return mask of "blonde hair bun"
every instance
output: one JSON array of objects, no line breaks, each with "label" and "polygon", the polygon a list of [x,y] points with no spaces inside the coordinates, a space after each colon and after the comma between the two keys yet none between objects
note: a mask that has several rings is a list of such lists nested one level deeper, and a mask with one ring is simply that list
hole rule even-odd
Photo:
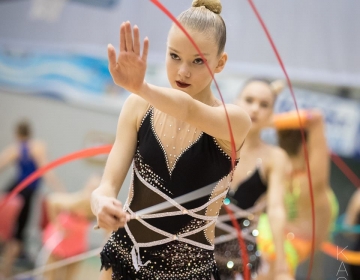
[{"label": "blonde hair bun", "polygon": [[217,14],[220,14],[222,10],[221,0],[193,0],[192,7],[199,7],[203,6],[213,12]]},{"label": "blonde hair bun", "polygon": [[284,81],[282,80],[276,80],[270,83],[270,87],[272,91],[275,95],[278,95],[284,90],[285,86],[286,86]]}]

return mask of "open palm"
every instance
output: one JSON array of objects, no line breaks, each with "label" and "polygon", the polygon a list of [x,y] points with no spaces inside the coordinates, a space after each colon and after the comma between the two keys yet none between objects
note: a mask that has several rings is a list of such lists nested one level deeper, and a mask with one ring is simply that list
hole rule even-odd
[{"label": "open palm", "polygon": [[140,49],[139,30],[137,26],[134,26],[132,33],[130,22],[126,22],[121,25],[120,30],[120,52],[118,58],[116,58],[116,51],[112,45],[108,45],[109,70],[114,82],[114,83],[135,94],[139,92],[144,83],[144,79],[147,65],[147,58],[149,42],[146,37],[144,41],[143,53],[140,56]]}]

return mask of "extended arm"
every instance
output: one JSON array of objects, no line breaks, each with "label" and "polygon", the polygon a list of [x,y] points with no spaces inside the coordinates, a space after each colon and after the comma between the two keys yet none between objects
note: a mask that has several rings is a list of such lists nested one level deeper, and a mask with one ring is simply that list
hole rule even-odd
[{"label": "extended arm", "polygon": [[[48,164],[48,160],[47,151],[45,144],[40,142],[36,142],[34,145],[33,152],[34,160],[35,160],[38,167],[39,168],[40,168]],[[43,178],[44,178],[48,186],[57,192],[64,192],[67,190],[66,189],[53,171],[49,171],[44,174]]]},{"label": "extended arm", "polygon": [[11,145],[3,150],[0,154],[0,171],[14,162],[18,157],[18,150],[16,149],[16,145]]},{"label": "extended arm", "polygon": [[[300,113],[300,119],[302,124],[308,135],[307,143],[310,166],[312,180],[314,185],[318,187],[315,189],[319,191],[319,187],[327,187],[329,178],[330,166],[329,150],[328,149],[325,133],[325,124],[323,114],[318,110],[302,110]],[[283,113],[274,116],[274,120],[273,120],[275,128],[279,130],[286,129],[300,129],[300,125],[299,118],[296,111],[289,112]]]},{"label": "extended arm", "polygon": [[148,105],[144,100],[134,95],[128,98],[123,107],[120,114],[115,142],[109,155],[100,185],[92,194],[91,205],[93,213],[97,216],[98,226],[107,230],[114,231],[123,226],[127,220],[127,216],[122,210],[122,204],[116,199],[127,173],[135,153],[137,142],[137,129],[141,119],[145,112]]},{"label": "extended arm", "polygon": [[[115,49],[111,46],[108,47],[109,69],[115,83],[133,93],[138,95],[161,111],[195,126],[206,133],[218,139],[230,141],[229,129],[227,125],[225,112],[223,108],[210,106],[196,100],[183,91],[170,88],[157,87],[146,83],[144,79],[145,75],[148,46],[148,40],[145,38],[143,54],[140,55],[139,29],[135,26],[132,34],[130,23],[128,22],[121,25],[120,34],[120,52],[117,60]],[[241,146],[250,127],[251,123],[250,119],[244,111],[235,105],[227,105],[227,109],[237,148]]]},{"label": "extended arm", "polygon": [[357,190],[353,195],[350,200],[348,206],[347,206],[345,223],[350,226],[352,226],[356,225],[358,221],[358,217],[360,216],[360,190]]},{"label": "extended arm", "polygon": [[[284,232],[286,220],[286,213],[284,203],[286,184],[289,179],[290,169],[289,170],[290,162],[285,152],[279,149],[275,149],[272,156],[272,163],[269,169],[268,176],[268,193],[267,210],[275,248],[276,252],[275,275],[281,279],[292,279],[289,273],[290,273],[287,266],[284,244],[285,238]],[[287,273],[289,278],[284,278]]]}]

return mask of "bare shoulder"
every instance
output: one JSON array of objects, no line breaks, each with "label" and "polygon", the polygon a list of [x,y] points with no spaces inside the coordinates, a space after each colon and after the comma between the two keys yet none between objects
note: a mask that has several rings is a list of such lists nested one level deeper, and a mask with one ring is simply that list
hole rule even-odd
[{"label": "bare shoulder", "polygon": [[286,152],[281,148],[277,146],[271,145],[266,144],[266,148],[268,152],[269,164],[271,164],[272,167],[282,165],[280,166],[288,165],[290,168],[291,164],[290,160]]},{"label": "bare shoulder", "polygon": [[277,146],[269,145],[267,146],[269,146],[271,155],[276,159],[277,158],[279,158],[281,160],[287,160],[289,159],[287,153],[281,148]]},{"label": "bare shoulder", "polygon": [[[246,127],[250,128],[251,124],[251,120],[249,116],[240,106],[233,104],[225,104],[226,109],[229,115],[236,118],[239,121],[241,121],[241,124]],[[224,107],[220,106],[218,107],[224,109],[222,108]]]},{"label": "bare shoulder", "polygon": [[122,108],[121,112],[127,116],[125,117],[131,117],[133,121],[136,121],[137,129],[140,125],[141,121],[143,117],[147,111],[149,109],[150,105],[147,101],[140,97],[134,94],[131,94],[126,100]]},{"label": "bare shoulder", "polygon": [[[235,138],[236,149],[239,150],[242,145],[249,130],[251,125],[251,120],[248,114],[240,107],[234,104],[225,104],[226,110],[228,114],[230,121],[232,131]],[[231,154],[231,142],[227,140],[216,138],[216,139],[219,144],[227,153]],[[217,110],[224,110],[224,107],[221,105],[217,107]],[[227,120],[224,124],[228,125]]]},{"label": "bare shoulder", "polygon": [[29,141],[30,150],[32,154],[42,154],[46,152],[47,148],[47,146],[45,142],[41,140],[36,139]]},{"label": "bare shoulder", "polygon": [[124,106],[128,107],[132,107],[132,109],[137,109],[135,108],[141,107],[145,108],[149,106],[149,103],[144,99],[134,94],[130,94],[132,95],[129,95],[124,104]]}]

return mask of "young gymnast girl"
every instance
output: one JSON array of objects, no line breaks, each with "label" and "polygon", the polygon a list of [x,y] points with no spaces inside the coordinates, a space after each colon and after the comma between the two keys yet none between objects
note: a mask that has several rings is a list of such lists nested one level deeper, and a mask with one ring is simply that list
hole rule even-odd
[{"label": "young gymnast girl", "polygon": [[[100,186],[92,194],[92,208],[100,228],[114,231],[101,254],[102,266],[101,279],[220,279],[213,254],[214,229],[219,210],[228,190],[232,175],[230,136],[224,109],[213,94],[210,87],[212,78],[202,58],[184,34],[177,26],[173,25],[168,35],[166,60],[167,76],[172,88],[163,88],[149,84],[144,80],[148,47],[148,39],[144,40],[144,51],[140,54],[139,29],[135,26],[132,31],[129,21],[120,26],[120,53],[118,59],[113,46],[108,46],[109,68],[115,83],[132,93],[125,103],[120,114],[115,143],[109,156]],[[188,31],[201,50],[212,72],[219,73],[224,68],[227,58],[224,48],[226,39],[226,26],[220,15],[222,4],[218,1],[194,1],[192,7],[179,15],[178,19]],[[232,126],[237,150],[240,148],[251,125],[250,117],[236,105],[226,105]],[[116,198],[132,161],[133,161],[133,179],[127,200],[123,206]],[[193,193],[202,193],[201,198]],[[177,198],[185,196],[182,201]],[[153,206],[155,210],[148,210]]]},{"label": "young gymnast girl", "polygon": [[[95,219],[90,207],[90,199],[91,193],[100,183],[101,177],[97,175],[92,175],[87,181],[84,187],[80,191],[69,193],[53,193],[48,196],[45,201],[46,209],[46,215],[48,218],[48,223],[43,232],[43,240],[44,246],[50,253],[45,265],[50,265],[55,262],[86,252],[88,249],[88,240],[87,236],[91,221]],[[65,279],[70,280],[78,279],[78,272],[80,265],[79,261],[57,269],[50,270],[45,273],[44,278],[48,280]]]},{"label": "young gymnast girl", "polygon": [[[227,200],[233,202],[228,205],[235,214],[238,219],[246,245],[249,262],[248,266],[251,270],[253,279],[259,274],[260,260],[260,255],[256,245],[257,223],[260,215],[266,209],[269,216],[276,222],[271,224],[271,229],[275,237],[274,242],[278,256],[276,263],[274,279],[292,279],[286,264],[283,245],[285,240],[283,234],[286,216],[283,200],[285,185],[291,170],[289,168],[290,162],[285,152],[278,147],[266,144],[261,139],[261,132],[263,128],[267,127],[273,113],[274,104],[277,96],[282,90],[284,86],[282,81],[275,81],[271,83],[262,79],[250,79],[244,86],[237,100],[237,104],[249,114],[252,121],[252,126],[246,138],[240,154],[241,161],[237,166]],[[216,228],[215,257],[223,280],[230,279],[239,279],[243,273],[243,262],[235,230],[231,227],[232,225],[226,211],[222,210]]]},{"label": "young gymnast girl", "polygon": [[[298,116],[296,112],[288,112],[274,116],[273,125],[278,131],[278,137],[279,145],[286,151],[290,158],[292,167],[293,168],[290,183],[287,187],[285,200],[287,209],[287,218],[284,235],[286,236],[285,243],[285,249],[289,266],[294,274],[298,265],[310,256],[312,243],[312,231],[311,206],[309,186],[306,168],[305,156],[303,150]],[[317,110],[300,111],[301,121],[305,128],[306,141],[309,157],[310,171],[313,187],[313,192],[315,204],[315,250],[319,249],[322,242],[328,240],[331,228],[337,216],[338,206],[336,198],[329,184],[330,168],[330,156],[328,147],[326,141],[324,119],[321,112]],[[277,252],[274,251],[272,235],[268,228],[268,221],[264,215],[259,222],[259,230],[258,243],[264,260],[273,268],[274,261],[277,257]],[[273,279],[273,274],[270,273],[265,279]]]},{"label": "young gymnast girl", "polygon": [[[16,178],[12,183],[10,187],[6,189],[6,193],[12,192],[19,183],[39,168],[47,164],[47,152],[46,145],[42,141],[33,139],[32,134],[32,127],[28,121],[22,120],[17,123],[15,131],[16,142],[3,149],[0,154],[0,172],[4,168],[10,165],[15,165],[17,170]],[[26,238],[25,231],[29,219],[31,214],[32,206],[36,194],[40,187],[41,180],[37,179],[17,195],[22,199],[23,204],[18,217],[15,223],[14,231],[9,240],[5,240],[5,245],[1,257],[2,261],[0,267],[0,279],[2,274],[5,277],[9,277],[12,273],[13,266],[23,247]],[[65,189],[53,172],[48,172],[44,177],[48,186],[57,191],[64,191]],[[5,214],[1,219],[7,219]],[[0,214],[4,215],[4,211]]]}]

